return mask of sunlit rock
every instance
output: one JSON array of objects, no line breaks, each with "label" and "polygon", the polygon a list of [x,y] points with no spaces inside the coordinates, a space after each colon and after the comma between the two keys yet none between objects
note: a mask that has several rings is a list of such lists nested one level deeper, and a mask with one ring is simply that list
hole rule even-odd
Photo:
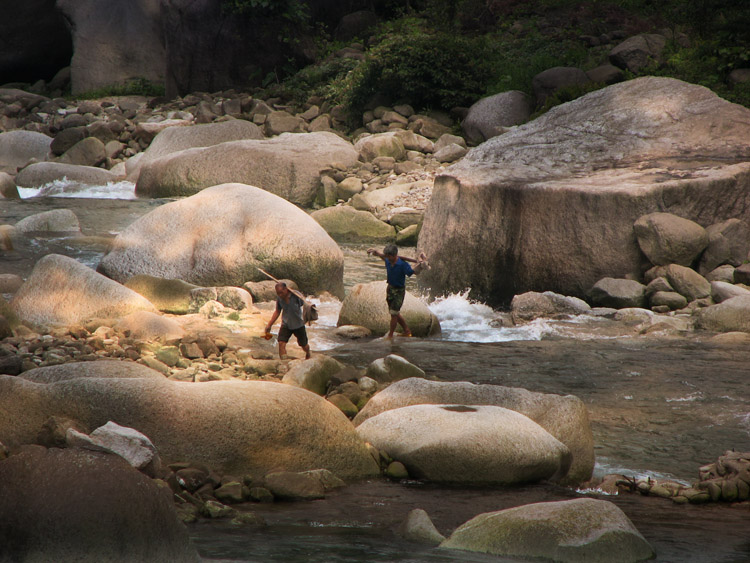
[{"label": "sunlit rock", "polygon": [[37,132],[19,130],[0,133],[0,171],[15,175],[18,169],[27,165],[33,158],[37,161],[46,160],[53,138]]},{"label": "sunlit rock", "polygon": [[320,170],[333,163],[340,163],[347,167],[357,163],[357,153],[352,145],[335,134],[327,132],[301,134],[286,133],[270,139],[233,141],[203,148],[194,148],[172,153],[142,165],[135,192],[140,196],[158,197],[189,196],[211,186],[228,182],[239,182],[256,186],[298,205],[309,206],[316,198],[320,181]]},{"label": "sunlit rock", "polygon": [[272,471],[304,471],[314,469],[327,469],[342,479],[359,478],[378,474],[378,466],[348,419],[332,404],[311,392],[288,385],[263,381],[213,381],[201,383],[174,382],[165,378],[77,378],[46,384],[36,383],[13,376],[0,376],[0,410],[8,415],[0,420],[0,442],[9,446],[34,443],[39,431],[50,415],[78,420],[85,428],[96,428],[111,420],[149,436],[164,464],[187,461],[201,463],[226,473],[260,477]]},{"label": "sunlit rock", "polygon": [[102,259],[98,269],[113,279],[124,282],[132,276],[142,274],[165,278],[178,279],[201,286],[241,286],[248,281],[261,281],[268,278],[259,268],[278,278],[293,278],[302,291],[308,293],[327,291],[340,296],[343,292],[343,254],[339,247],[322,228],[302,210],[279,197],[255,187],[241,184],[225,184],[208,188],[193,196],[160,206],[132,223],[114,239],[111,249]]},{"label": "sunlit rock", "polygon": [[525,389],[464,382],[439,382],[416,378],[410,378],[392,384],[372,398],[354,420],[355,426],[385,411],[412,405],[425,404],[493,405],[516,411],[528,417],[569,448],[572,455],[572,464],[564,481],[578,483],[590,479],[594,466],[594,443],[587,409],[581,400],[572,395],[564,396],[532,392]]},{"label": "sunlit rock", "polygon": [[531,419],[515,411],[495,406],[476,406],[443,404],[435,405],[420,404],[385,411],[364,421],[356,429],[363,439],[405,466],[410,476],[436,482],[487,484],[514,484],[532,482],[564,476],[568,471],[572,457],[568,448]]},{"label": "sunlit rock", "polygon": [[49,254],[38,261],[28,278],[11,300],[10,306],[22,321],[43,327],[60,326],[69,326],[93,318],[114,318],[126,315],[138,310],[155,311],[154,306],[142,296],[69,257],[53,254]]}]

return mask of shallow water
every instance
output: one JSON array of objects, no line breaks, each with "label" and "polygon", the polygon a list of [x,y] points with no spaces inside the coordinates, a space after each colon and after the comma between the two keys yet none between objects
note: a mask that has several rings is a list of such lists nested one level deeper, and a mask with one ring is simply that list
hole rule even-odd
[{"label": "shallow water", "polygon": [[[336,300],[320,302],[321,317],[310,334],[314,350],[328,350],[336,357],[360,367],[391,352],[401,355],[423,368],[429,376],[451,381],[467,381],[523,387],[533,391],[577,395],[589,408],[596,447],[596,474],[615,472],[671,478],[688,483],[696,479],[699,466],[713,461],[727,449],[750,451],[750,346],[714,346],[705,335],[665,339],[637,337],[637,329],[601,318],[583,317],[566,321],[539,320],[522,327],[502,328],[502,313],[458,294],[434,301],[430,306],[442,321],[443,335],[430,339],[376,339],[352,344],[333,334],[340,304]],[[223,522],[202,522],[189,529],[203,557],[214,560],[335,562],[374,561],[432,562],[447,561],[503,561],[498,557],[437,550],[400,540],[394,531],[412,508],[424,508],[444,535],[478,513],[535,502],[574,498],[584,493],[547,485],[497,489],[485,488],[437,487],[424,483],[375,480],[351,485],[321,501],[248,506],[265,517],[270,526],[262,529],[236,529]],[[633,495],[606,497],[622,508],[657,552],[657,562],[750,562],[750,508],[719,506],[678,506],[664,500]],[[79,218],[83,235],[34,239],[18,244],[14,252],[0,255],[0,273],[17,273],[26,277],[38,258],[50,252],[69,255],[94,268],[114,235],[140,216],[169,200],[71,198],[71,188],[56,186],[68,197],[44,197],[18,201],[0,200],[0,223],[13,223],[30,214],[57,208],[71,208]],[[345,257],[345,286],[384,278],[383,263],[366,255],[366,245],[342,246]],[[127,185],[109,189],[110,195],[130,198]],[[411,279],[409,290],[418,291]]]}]

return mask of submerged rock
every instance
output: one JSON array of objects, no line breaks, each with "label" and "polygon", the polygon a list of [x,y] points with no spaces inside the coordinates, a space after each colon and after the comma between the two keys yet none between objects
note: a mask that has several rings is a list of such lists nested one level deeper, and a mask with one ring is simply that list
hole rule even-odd
[{"label": "submerged rock", "polygon": [[654,551],[628,518],[616,505],[607,501],[591,499],[576,499],[567,501],[537,503],[495,512],[481,514],[460,526],[439,547],[480,552],[515,558],[544,559],[563,562],[595,561],[603,563],[629,563],[650,559],[655,556]]}]

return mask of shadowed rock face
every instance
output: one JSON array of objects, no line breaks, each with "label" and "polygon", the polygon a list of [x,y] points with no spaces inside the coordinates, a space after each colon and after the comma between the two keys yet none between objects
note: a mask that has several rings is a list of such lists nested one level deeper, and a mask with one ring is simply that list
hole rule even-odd
[{"label": "shadowed rock face", "polygon": [[4,2],[0,4],[0,84],[11,82],[34,82],[41,79],[50,80],[58,70],[70,64],[72,52],[72,41],[64,19],[55,6],[56,0],[26,0],[19,2]]},{"label": "shadowed rock face", "polygon": [[169,495],[150,479],[132,467],[119,456],[80,449],[47,449],[40,446],[28,446],[19,453],[0,462],[0,494],[3,500],[0,510],[0,541],[0,558],[5,561],[152,561],[197,562],[201,560],[190,541],[185,527],[179,522]]},{"label": "shadowed rock face", "polygon": [[157,84],[163,83],[165,68],[165,53],[161,37],[161,21],[158,0],[137,0],[129,2],[121,2],[117,0],[58,0],[57,4],[70,22],[73,34],[74,52],[71,64],[71,84],[73,94],[84,92],[116,84],[124,84],[139,78],[146,79]]},{"label": "shadowed rock face", "polygon": [[472,295],[497,304],[506,302],[517,293],[548,290],[581,297],[602,277],[640,277],[645,265],[633,231],[633,224],[639,216],[661,210],[694,221],[704,227],[731,218],[747,219],[750,214],[750,110],[721,99],[707,89],[672,79],[647,77],[611,86],[557,107],[536,120],[490,140],[469,152],[463,160],[438,177],[420,236],[419,250],[425,252],[436,266],[421,276],[420,283],[436,293],[472,288]]}]

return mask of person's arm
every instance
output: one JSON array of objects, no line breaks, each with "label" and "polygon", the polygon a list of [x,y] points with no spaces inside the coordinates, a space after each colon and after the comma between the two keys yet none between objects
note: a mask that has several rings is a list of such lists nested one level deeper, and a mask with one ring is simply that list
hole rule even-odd
[{"label": "person's arm", "polygon": [[278,307],[279,306],[277,306],[270,320],[266,326],[265,329],[265,333],[270,333],[271,328],[280,315],[280,311]]},{"label": "person's arm", "polygon": [[385,255],[381,252],[374,248],[370,248],[368,249],[367,250],[367,254],[377,256],[378,258],[385,259]]}]

